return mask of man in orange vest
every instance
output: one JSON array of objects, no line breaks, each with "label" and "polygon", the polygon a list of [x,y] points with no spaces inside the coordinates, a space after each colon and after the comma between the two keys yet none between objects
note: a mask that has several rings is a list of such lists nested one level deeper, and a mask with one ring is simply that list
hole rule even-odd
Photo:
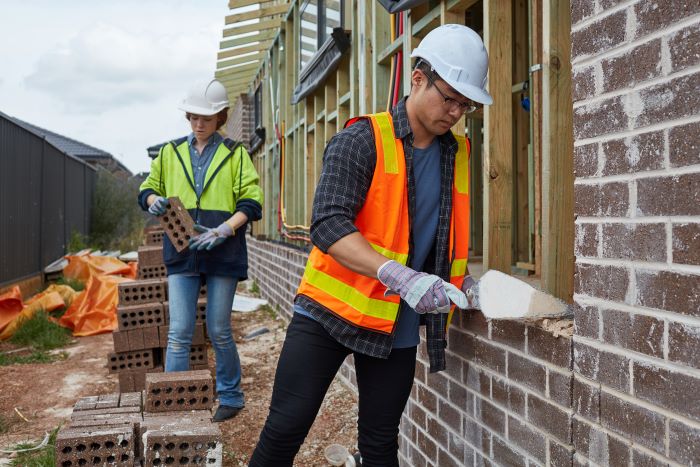
[{"label": "man in orange vest", "polygon": [[329,385],[346,357],[353,354],[359,397],[358,443],[363,467],[398,466],[398,433],[401,416],[413,386],[420,324],[426,325],[426,343],[431,372],[445,370],[446,330],[453,307],[467,308],[466,287],[468,237],[469,231],[468,140],[449,131],[465,114],[493,101],[485,89],[488,58],[483,42],[476,32],[461,25],[447,24],[432,30],[412,53],[417,61],[411,75],[411,93],[389,112],[372,114],[350,120],[326,147],[321,177],[316,188],[311,227],[312,250],[294,303],[294,313],[278,363],[269,414],[249,466],[290,467],[316,416]]}]

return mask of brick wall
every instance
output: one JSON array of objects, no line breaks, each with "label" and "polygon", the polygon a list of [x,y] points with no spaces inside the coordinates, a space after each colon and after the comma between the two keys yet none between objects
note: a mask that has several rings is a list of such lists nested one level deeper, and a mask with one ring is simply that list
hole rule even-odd
[{"label": "brick wall", "polygon": [[576,466],[594,462],[600,465],[657,465],[698,463],[700,454],[700,92],[700,4],[697,0],[641,1],[578,1],[572,2],[572,45],[575,157],[576,262],[573,409],[573,441]]},{"label": "brick wall", "polygon": [[241,94],[235,101],[233,106],[230,112],[227,124],[227,134],[234,140],[243,142],[244,146],[248,149],[253,130],[253,104],[252,97],[247,94]]},{"label": "brick wall", "polygon": [[[401,423],[400,455],[403,466],[434,465],[438,466],[479,465],[490,462],[511,465],[547,465],[572,465],[572,342],[570,337],[557,337],[541,328],[517,323],[487,322],[480,313],[467,315],[455,314],[450,331],[447,353],[448,371],[429,375],[427,354],[422,343],[419,348],[415,384]],[[249,236],[250,276],[256,280],[262,293],[287,320],[291,315],[291,304],[305,265],[306,253],[277,244],[255,240]],[[351,358],[341,367],[340,375],[351,387],[355,387],[355,377]]]}]

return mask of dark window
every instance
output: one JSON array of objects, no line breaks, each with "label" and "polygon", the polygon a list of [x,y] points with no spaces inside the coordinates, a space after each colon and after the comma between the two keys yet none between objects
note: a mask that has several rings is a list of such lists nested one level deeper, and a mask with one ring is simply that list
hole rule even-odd
[{"label": "dark window", "polygon": [[254,95],[254,130],[262,127],[262,83],[257,88]]},{"label": "dark window", "polygon": [[343,0],[306,0],[303,4],[300,10],[301,23],[300,44],[300,70],[302,70],[305,66],[328,39],[334,28],[343,27]]}]

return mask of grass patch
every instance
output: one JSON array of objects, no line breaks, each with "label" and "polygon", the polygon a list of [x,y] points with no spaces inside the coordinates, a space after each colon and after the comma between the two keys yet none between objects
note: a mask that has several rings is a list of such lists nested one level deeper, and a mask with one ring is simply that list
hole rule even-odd
[{"label": "grass patch", "polygon": [[[47,445],[42,448],[37,450],[18,453],[16,458],[12,459],[10,465],[20,467],[53,467],[55,464],[55,445],[56,437],[60,427],[60,425],[51,432]],[[32,448],[36,445],[42,440],[40,440],[33,444],[23,443],[17,445],[12,449],[17,450]]]},{"label": "grass patch", "polygon": [[65,346],[72,340],[70,330],[60,326],[49,319],[48,314],[41,309],[31,318],[24,321],[19,328],[11,338],[9,342],[21,346],[30,346],[37,350],[49,350]]},{"label": "grass patch", "polygon": [[0,366],[5,366],[17,364],[26,364],[49,363],[58,360],[62,360],[66,358],[68,353],[62,352],[55,354],[51,354],[46,351],[40,350],[35,350],[30,353],[22,355],[6,354],[0,354]]},{"label": "grass patch", "polygon": [[254,280],[250,288],[250,293],[254,294],[258,296],[259,296],[260,292],[260,289],[258,284],[257,281]]},{"label": "grass patch", "polygon": [[269,305],[263,305],[259,307],[259,310],[262,311],[273,319],[277,319],[276,318],[279,314]]}]

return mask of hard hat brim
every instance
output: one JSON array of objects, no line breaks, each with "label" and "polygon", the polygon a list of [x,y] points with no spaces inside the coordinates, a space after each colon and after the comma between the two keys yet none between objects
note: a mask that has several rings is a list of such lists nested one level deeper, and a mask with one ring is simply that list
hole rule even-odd
[{"label": "hard hat brim", "polygon": [[463,96],[475,102],[485,105],[490,105],[494,102],[490,94],[484,90],[468,84],[453,82],[441,78],[448,84]]},{"label": "hard hat brim", "polygon": [[215,110],[210,107],[208,108],[185,104],[183,103],[178,106],[178,109],[183,111],[187,113],[206,116],[210,116],[215,115],[226,107],[222,107]]}]

